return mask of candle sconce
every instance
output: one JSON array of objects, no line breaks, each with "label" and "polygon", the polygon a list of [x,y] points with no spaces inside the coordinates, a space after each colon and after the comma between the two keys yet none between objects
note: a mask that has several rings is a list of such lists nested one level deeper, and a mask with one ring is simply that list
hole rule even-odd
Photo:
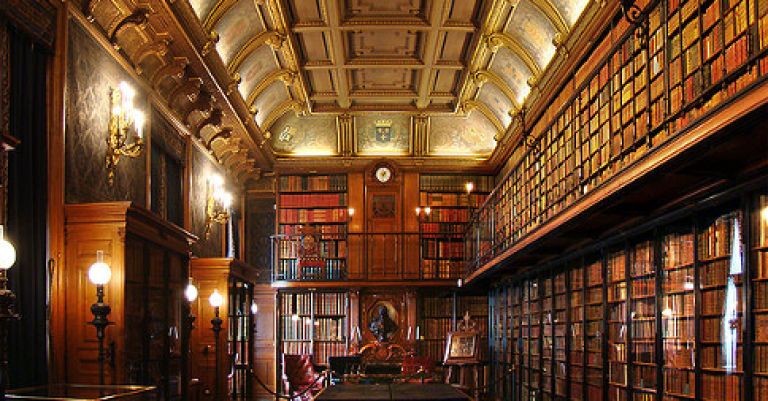
[{"label": "candle sconce", "polygon": [[205,238],[209,239],[211,228],[213,223],[226,224],[230,216],[229,209],[232,202],[232,195],[223,189],[223,179],[218,175],[213,175],[208,178],[207,189]]},{"label": "candle sconce", "polygon": [[[106,167],[108,172],[108,182],[110,186],[114,184],[115,170],[122,156],[136,158],[140,156],[144,147],[143,134],[145,119],[144,113],[134,108],[133,101],[135,90],[125,82],[121,82],[117,88],[110,89],[110,115],[108,128],[109,132],[107,143]],[[128,139],[134,133],[133,143],[129,143]]]}]

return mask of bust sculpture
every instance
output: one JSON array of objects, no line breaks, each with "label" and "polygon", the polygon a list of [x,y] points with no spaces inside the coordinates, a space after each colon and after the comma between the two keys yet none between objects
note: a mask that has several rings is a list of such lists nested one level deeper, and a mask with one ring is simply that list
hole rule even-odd
[{"label": "bust sculpture", "polygon": [[387,343],[392,334],[396,331],[398,327],[390,317],[387,309],[384,305],[380,305],[378,311],[378,315],[370,321],[369,329],[376,338],[379,343]]}]

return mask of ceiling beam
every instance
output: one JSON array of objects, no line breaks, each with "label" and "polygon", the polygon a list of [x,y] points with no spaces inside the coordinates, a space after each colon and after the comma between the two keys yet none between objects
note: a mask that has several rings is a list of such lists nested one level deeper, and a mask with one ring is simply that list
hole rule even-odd
[{"label": "ceiling beam", "polygon": [[333,60],[337,68],[335,69],[336,81],[336,85],[338,96],[337,102],[342,109],[346,109],[351,106],[351,102],[349,98],[349,90],[346,71],[341,67],[345,62],[345,53],[343,36],[339,28],[341,24],[341,13],[338,0],[324,0],[327,7],[328,18],[331,40],[329,44],[331,47],[331,52]]},{"label": "ceiling beam", "polygon": [[488,35],[485,40],[485,43],[492,52],[496,52],[501,45],[508,48],[522,60],[534,75],[535,77],[539,77],[542,73],[542,68],[537,64],[535,60],[517,40],[502,32],[499,32]]},{"label": "ceiling beam", "polygon": [[249,39],[243,47],[239,49],[232,59],[227,67],[228,72],[232,75],[239,70],[243,62],[255,51],[264,44],[269,44],[273,50],[280,48],[286,36],[274,31],[264,31]]},{"label": "ceiling beam", "polygon": [[505,132],[505,128],[502,123],[494,113],[490,109],[485,103],[476,100],[468,99],[463,102],[464,107],[464,111],[468,114],[470,110],[476,109],[482,113],[495,127],[497,131],[497,135]]},{"label": "ceiling beam", "polygon": [[431,91],[433,76],[433,68],[435,61],[438,57],[437,53],[439,49],[437,44],[440,36],[440,29],[446,9],[446,0],[432,0],[430,21],[431,25],[424,44],[424,56],[423,63],[425,68],[420,72],[418,88],[418,98],[415,105],[419,108],[423,108],[430,104],[430,100],[429,95]]},{"label": "ceiling beam", "polygon": [[537,8],[550,20],[553,25],[564,38],[569,33],[570,29],[564,17],[557,7],[553,4],[551,0],[530,0],[534,5]]},{"label": "ceiling beam", "polygon": [[515,107],[515,111],[519,111],[522,107],[518,101],[514,92],[504,80],[494,72],[490,70],[481,70],[473,73],[473,80],[478,87],[479,88],[484,82],[488,81],[498,87],[508,98]]},{"label": "ceiling beam", "polygon": [[262,81],[258,83],[248,96],[246,100],[247,107],[252,107],[259,95],[266,89],[276,81],[279,80],[283,81],[286,87],[290,86],[296,81],[297,73],[287,69],[279,69],[268,74]]},{"label": "ceiling beam", "polygon": [[[406,22],[390,22],[355,24],[354,25],[348,24],[341,25],[337,29],[344,31],[371,30],[398,30],[421,31],[431,31],[433,27],[430,25],[413,25]],[[325,25],[305,25],[297,24],[292,26],[292,31],[298,34],[305,33],[311,33],[326,32],[332,28]],[[475,31],[475,27],[471,25],[445,25],[440,27],[440,31],[460,32],[471,33]]]},{"label": "ceiling beam", "polygon": [[211,32],[231,7],[237,3],[237,0],[215,0],[216,4],[212,7],[210,12],[205,18],[203,22],[203,26],[206,32]]}]

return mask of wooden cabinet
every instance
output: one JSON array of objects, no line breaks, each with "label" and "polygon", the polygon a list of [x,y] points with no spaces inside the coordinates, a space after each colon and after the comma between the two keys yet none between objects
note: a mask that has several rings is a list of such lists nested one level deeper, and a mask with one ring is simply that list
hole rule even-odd
[{"label": "wooden cabinet", "polygon": [[[255,284],[259,270],[236,259],[226,258],[192,258],[191,263],[191,275],[198,288],[199,296],[191,306],[192,310],[196,317],[195,324],[196,328],[191,335],[191,369],[192,377],[200,378],[202,385],[202,400],[214,400],[217,389],[215,380],[219,380],[220,399],[245,399],[253,394],[254,388],[252,377],[254,365],[254,337],[255,321],[251,306],[254,301]],[[220,308],[220,317],[223,321],[217,349],[211,322],[215,313],[208,300],[215,288],[224,296],[224,303]],[[219,364],[218,376],[216,370],[216,352],[219,356]]]},{"label": "wooden cabinet", "polygon": [[144,209],[134,206],[129,202],[66,205],[65,209],[66,227],[66,264],[61,273],[66,284],[63,295],[66,313],[60,316],[53,316],[53,327],[64,327],[64,333],[54,333],[54,358],[64,358],[66,369],[64,380],[70,383],[98,383],[97,341],[94,328],[88,324],[93,318],[89,308],[96,298],[95,286],[87,279],[88,268],[95,260],[96,250],[103,250],[105,260],[112,268],[112,277],[105,289],[105,301],[113,308],[108,320],[115,323],[107,328],[105,342],[108,353],[105,369],[107,384],[149,384],[158,386],[160,397],[166,400],[179,399],[181,389],[181,368],[187,361],[181,349],[183,291],[187,283],[190,247],[197,238],[182,229],[161,219]]}]

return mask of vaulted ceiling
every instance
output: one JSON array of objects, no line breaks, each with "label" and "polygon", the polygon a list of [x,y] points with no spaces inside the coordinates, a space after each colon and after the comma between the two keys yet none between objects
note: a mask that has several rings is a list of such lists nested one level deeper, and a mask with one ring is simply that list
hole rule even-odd
[{"label": "vaulted ceiling", "polygon": [[277,156],[394,156],[487,158],[494,150],[496,141],[503,137],[560,46],[571,32],[590,0],[274,0],[188,0],[216,52],[237,84],[237,94],[245,102],[256,124],[266,133]]},{"label": "vaulted ceiling", "polygon": [[[552,83],[552,64],[562,67],[586,26],[601,24],[596,18],[605,3],[587,0],[173,0],[82,0],[85,17],[94,19],[103,29],[108,40],[123,51],[138,74],[146,76],[148,84],[164,94],[171,109],[178,110],[181,122],[225,164],[233,164],[245,178],[249,169],[270,170],[281,167],[280,163],[331,164],[340,157],[346,165],[380,157],[393,157],[419,166],[494,169],[499,167],[520,134],[521,110],[530,110],[542,97],[542,82]],[[166,88],[160,78],[168,76],[176,83]]]}]

